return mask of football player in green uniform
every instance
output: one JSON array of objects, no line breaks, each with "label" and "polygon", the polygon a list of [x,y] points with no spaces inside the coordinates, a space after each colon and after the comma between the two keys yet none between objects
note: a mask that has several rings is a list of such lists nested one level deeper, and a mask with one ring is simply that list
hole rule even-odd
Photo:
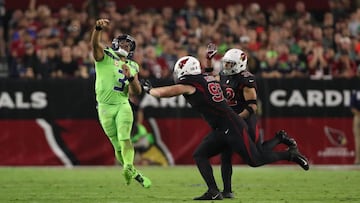
[{"label": "football player in green uniform", "polygon": [[93,56],[95,60],[95,69],[96,73],[95,90],[98,107],[98,114],[101,125],[105,133],[114,147],[116,159],[123,165],[123,174],[128,185],[132,179],[137,180],[143,187],[147,188],[151,186],[151,181],[136,170],[134,166],[134,148],[132,144],[130,136],[133,120],[133,113],[129,101],[129,94],[140,94],[142,90],[138,79],[139,65],[135,62],[129,59],[133,53],[136,46],[135,41],[130,35],[121,35],[113,39],[111,47],[105,47],[101,42],[101,33],[111,22],[107,19],[97,19],[91,38],[91,43],[93,50]]}]

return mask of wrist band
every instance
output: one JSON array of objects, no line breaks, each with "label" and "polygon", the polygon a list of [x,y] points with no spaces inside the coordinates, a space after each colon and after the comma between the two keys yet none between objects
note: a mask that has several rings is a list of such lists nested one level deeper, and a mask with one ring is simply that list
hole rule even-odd
[{"label": "wrist band", "polygon": [[95,30],[100,31],[103,29],[101,26],[96,25],[95,28]]},{"label": "wrist band", "polygon": [[250,106],[246,106],[245,108],[249,113],[249,117],[250,115],[255,113],[252,107]]},{"label": "wrist band", "polygon": [[131,82],[134,80],[134,76],[132,76],[128,78],[128,81]]},{"label": "wrist band", "polygon": [[257,105],[257,100],[253,99],[251,100],[247,100],[246,99],[245,104],[250,105],[248,104],[253,104]]}]

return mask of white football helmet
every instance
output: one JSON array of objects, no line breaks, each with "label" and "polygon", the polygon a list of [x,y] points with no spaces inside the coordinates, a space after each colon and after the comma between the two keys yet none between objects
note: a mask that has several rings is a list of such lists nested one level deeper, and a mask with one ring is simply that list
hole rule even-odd
[{"label": "white football helmet", "polygon": [[174,67],[174,76],[178,79],[183,76],[186,75],[196,75],[201,74],[201,68],[199,60],[192,56],[186,56],[179,58]]},{"label": "white football helmet", "polygon": [[221,68],[224,75],[231,75],[239,73],[247,68],[247,56],[242,50],[238,49],[229,49],[222,58],[221,61]]}]

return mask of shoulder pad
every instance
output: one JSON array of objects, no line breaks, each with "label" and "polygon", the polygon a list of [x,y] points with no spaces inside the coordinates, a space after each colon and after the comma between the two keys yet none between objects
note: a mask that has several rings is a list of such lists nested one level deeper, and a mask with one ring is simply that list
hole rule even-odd
[{"label": "shoulder pad", "polygon": [[243,76],[241,77],[248,78],[254,77],[253,74],[246,70],[244,72],[243,70],[240,74]]},{"label": "shoulder pad", "polygon": [[110,57],[111,58],[115,60],[120,60],[120,59],[113,51],[113,50],[108,47],[107,46],[104,50],[105,55]]},{"label": "shoulder pad", "polygon": [[188,84],[193,84],[197,81],[196,77],[187,75],[180,77],[178,83],[181,84],[186,84],[190,85]]},{"label": "shoulder pad", "polygon": [[256,86],[256,80],[254,75],[248,71],[242,71],[240,74],[241,80],[244,85],[251,88]]}]

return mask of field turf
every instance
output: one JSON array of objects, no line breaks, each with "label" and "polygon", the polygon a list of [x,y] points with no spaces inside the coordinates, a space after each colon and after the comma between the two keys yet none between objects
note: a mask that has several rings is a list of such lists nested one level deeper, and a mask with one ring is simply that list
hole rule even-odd
[{"label": "field turf", "polygon": [[[137,182],[132,182],[129,186],[125,185],[120,166],[110,167],[78,167],[71,169],[59,167],[0,167],[0,203],[10,202],[39,203],[137,203],[161,203],[184,202],[198,202],[191,199],[206,191],[206,187],[195,166],[158,167],[138,167],[141,171],[152,179],[154,185],[149,189],[142,188]],[[252,203],[313,203],[318,202],[335,203],[339,202],[350,203],[360,202],[360,167],[344,167],[326,166],[314,167],[305,172],[299,166],[275,166],[252,168],[245,166],[235,166],[233,176],[233,188],[235,195],[235,199],[228,199],[215,202]],[[219,166],[214,166],[214,171],[220,190],[222,187]]]}]

